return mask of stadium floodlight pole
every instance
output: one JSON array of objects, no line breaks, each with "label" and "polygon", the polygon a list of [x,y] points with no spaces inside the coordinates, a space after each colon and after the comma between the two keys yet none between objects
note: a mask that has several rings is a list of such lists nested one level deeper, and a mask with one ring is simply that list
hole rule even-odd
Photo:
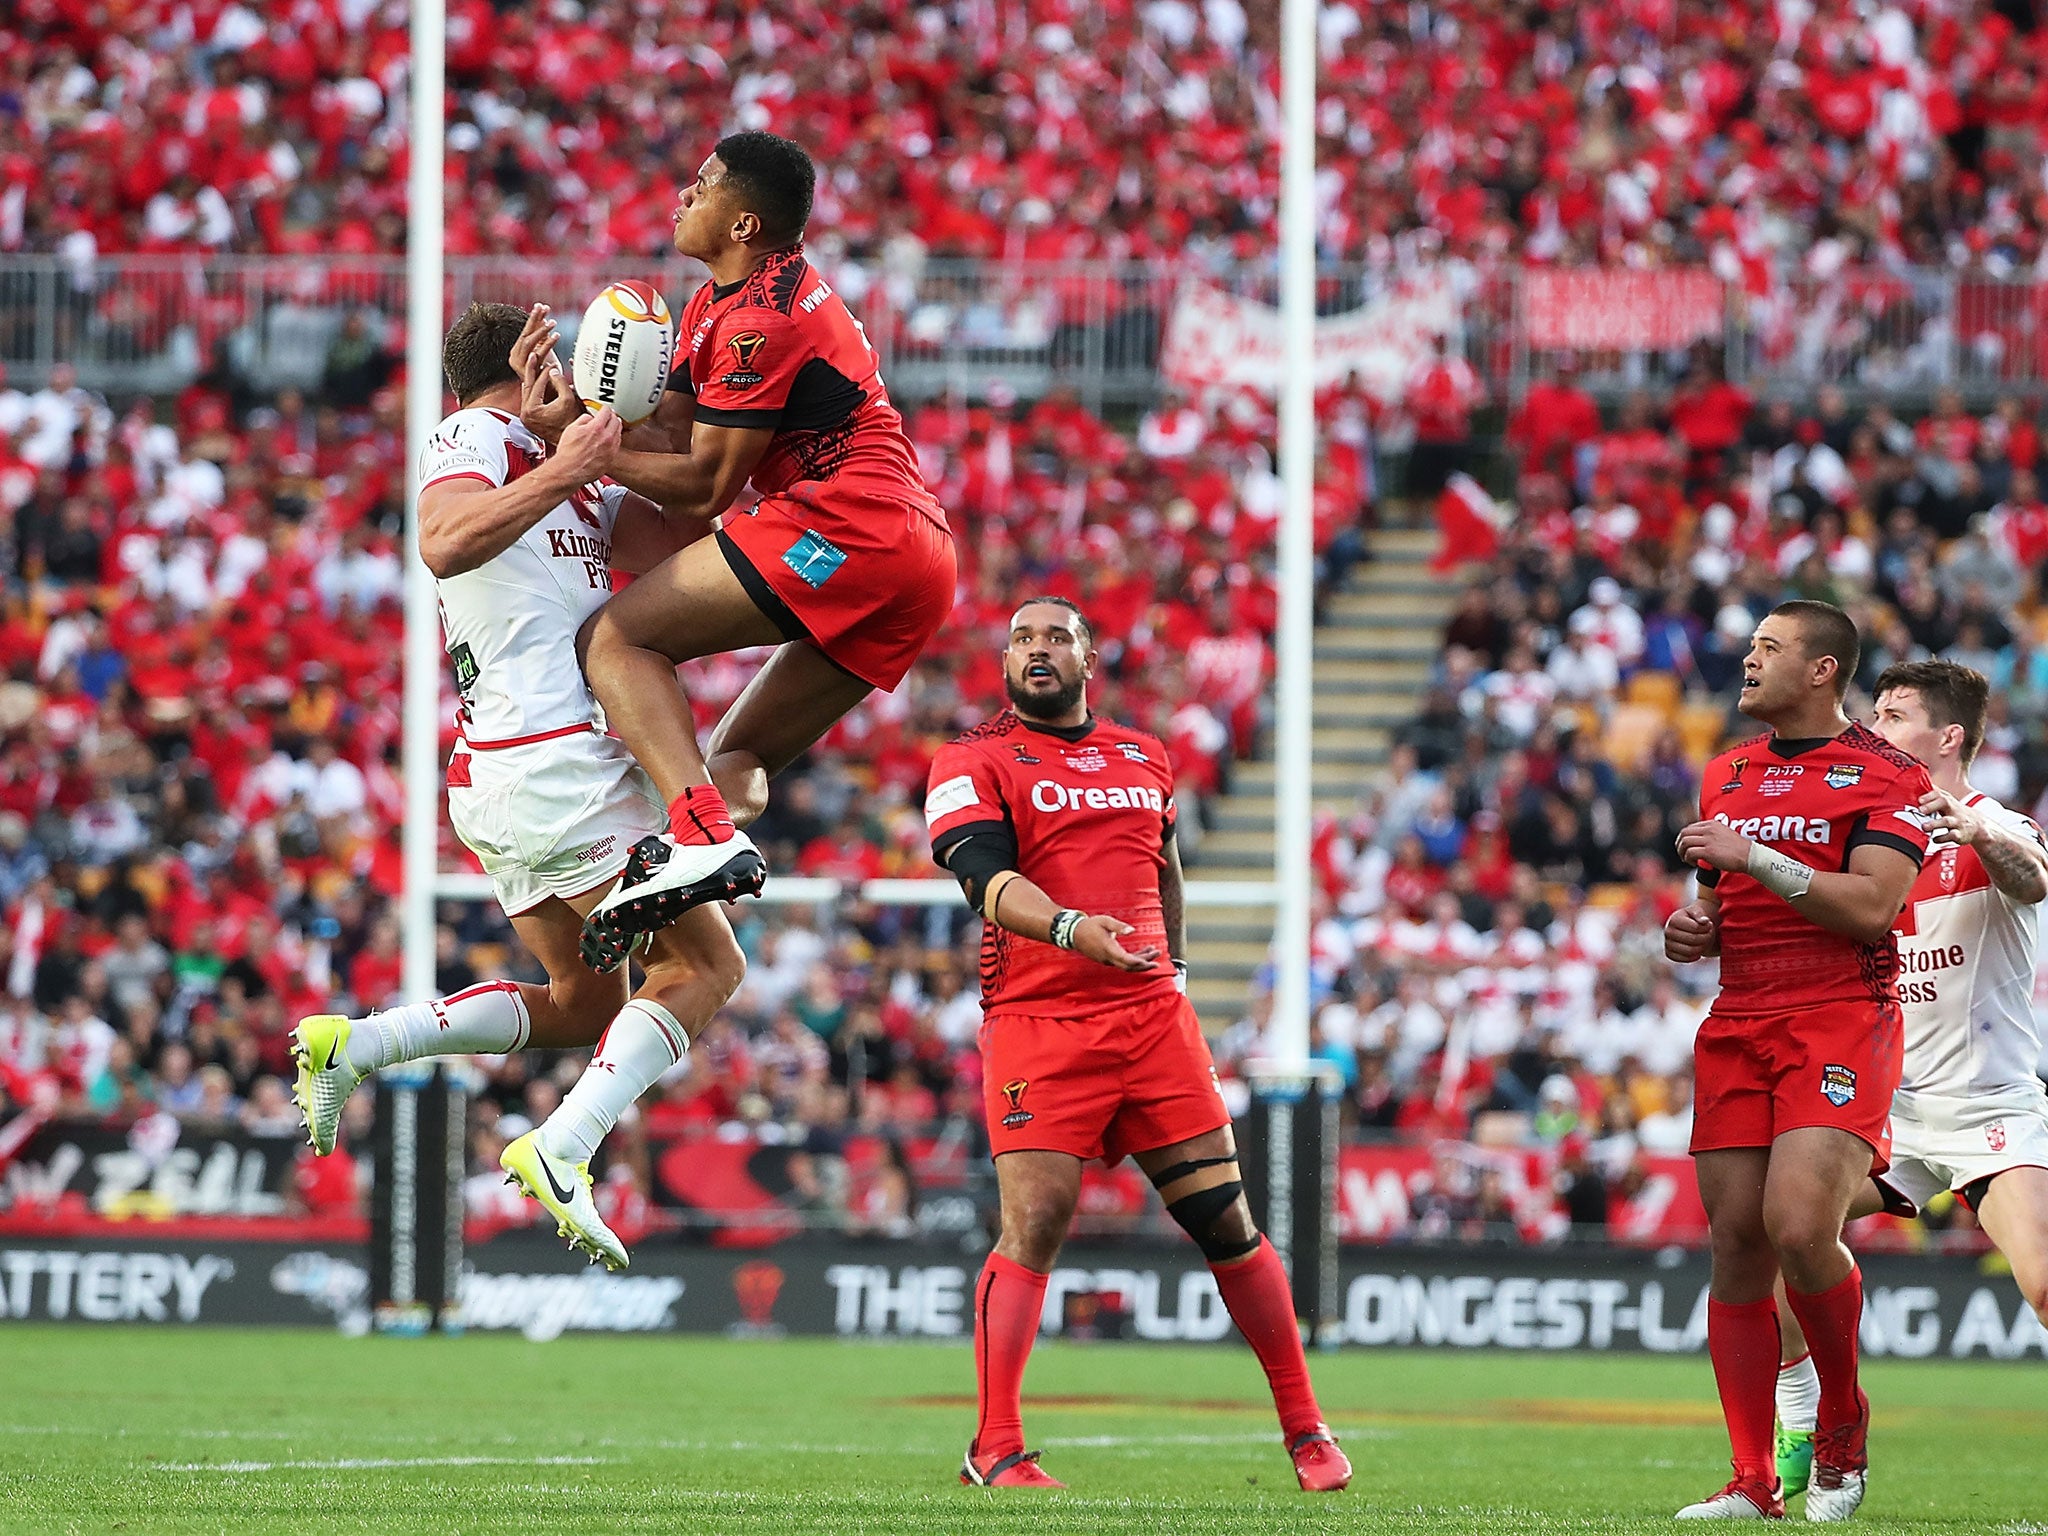
[{"label": "stadium floodlight pole", "polygon": [[1313,484],[1314,472],[1315,152],[1316,0],[1285,0],[1281,16],[1282,130],[1280,233],[1280,299],[1283,365],[1278,405],[1280,464],[1284,499],[1278,530],[1279,616],[1276,659],[1275,876],[1276,884],[1275,991],[1269,1051],[1273,1067],[1298,1071],[1308,1066],[1311,848],[1313,808]]},{"label": "stadium floodlight pole", "polygon": [[439,616],[432,577],[418,555],[417,466],[441,416],[442,382],[440,346],[444,328],[443,287],[445,88],[445,0],[413,0],[411,13],[410,174],[408,190],[405,613],[403,716],[403,985],[407,997],[430,997],[435,993],[434,927],[439,825],[441,644]]}]

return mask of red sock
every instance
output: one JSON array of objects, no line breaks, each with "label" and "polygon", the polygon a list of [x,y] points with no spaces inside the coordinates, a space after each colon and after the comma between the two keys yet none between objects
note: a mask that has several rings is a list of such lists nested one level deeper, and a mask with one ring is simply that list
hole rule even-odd
[{"label": "red sock", "polygon": [[1818,1294],[1805,1294],[1787,1287],[1787,1296],[1793,1313],[1805,1334],[1820,1383],[1818,1426],[1823,1430],[1842,1427],[1855,1421],[1861,1412],[1858,1390],[1858,1344],[1863,1297],[1860,1268],[1854,1266],[1840,1283]]},{"label": "red sock", "polygon": [[1048,1276],[991,1252],[976,1281],[974,1338],[979,1416],[974,1444],[975,1454],[983,1463],[1024,1449],[1021,1420],[1021,1388],[1028,1359],[1040,1327]]},{"label": "red sock", "polygon": [[1258,1358],[1267,1375],[1285,1437],[1290,1440],[1322,1423],[1322,1416],[1312,1388],[1286,1270],[1271,1242],[1261,1235],[1259,1247],[1245,1260],[1210,1266],[1227,1309]]},{"label": "red sock", "polygon": [[725,801],[716,787],[706,784],[688,787],[669,806],[670,830],[677,843],[688,845],[712,844],[727,841],[735,835],[736,830]]},{"label": "red sock", "polygon": [[1775,1390],[1779,1364],[1780,1338],[1775,1301],[1768,1296],[1750,1304],[1729,1304],[1710,1297],[1708,1308],[1708,1343],[1727,1427],[1737,1476],[1777,1484],[1774,1441]]}]

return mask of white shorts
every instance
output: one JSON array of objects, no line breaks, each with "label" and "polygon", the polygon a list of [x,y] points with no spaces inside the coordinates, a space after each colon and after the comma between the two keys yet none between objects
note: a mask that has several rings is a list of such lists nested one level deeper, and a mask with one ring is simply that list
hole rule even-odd
[{"label": "white shorts", "polygon": [[1891,1165],[1879,1179],[1921,1206],[1943,1191],[1959,1191],[1979,1180],[2022,1166],[2048,1167],[2048,1094],[2037,1089],[1971,1100],[1902,1094],[1895,1099],[1891,1119],[1892,1140]]},{"label": "white shorts", "polygon": [[[506,914],[516,916],[553,897],[574,897],[604,885],[622,870],[632,847],[641,837],[667,830],[668,818],[653,782],[615,738],[590,731],[505,749],[474,751],[458,741],[456,753],[466,756],[469,785],[449,784],[449,817],[456,833],[479,859]],[[451,761],[451,778],[461,777]]]}]

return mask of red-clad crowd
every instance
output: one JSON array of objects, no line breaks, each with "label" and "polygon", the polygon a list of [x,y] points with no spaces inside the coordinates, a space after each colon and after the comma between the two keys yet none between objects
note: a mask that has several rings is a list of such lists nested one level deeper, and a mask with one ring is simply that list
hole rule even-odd
[{"label": "red-clad crowd", "polygon": [[[726,128],[764,125],[803,141],[823,163],[818,223],[852,251],[914,266],[926,254],[1040,258],[1259,254],[1277,203],[1277,12],[1237,0],[972,0],[867,6],[854,27],[817,0],[747,10],[707,0],[597,0],[576,6],[456,0],[449,5],[448,251],[643,256],[666,248],[673,196]],[[1636,266],[1709,262],[1727,279],[1758,282],[1773,269],[1827,274],[1854,260],[2024,272],[2043,256],[2048,36],[2023,0],[1778,3],[1644,0],[1533,11],[1479,0],[1392,7],[1342,0],[1320,7],[1322,234],[1329,255],[1379,260],[1426,253]],[[402,249],[407,168],[407,9],[375,0],[19,0],[0,23],[0,250],[359,252]]]},{"label": "red-clad crowd", "polygon": [[[154,1109],[287,1131],[287,1030],[305,1012],[381,1007],[398,997],[401,637],[397,397],[385,387],[354,412],[288,395],[251,408],[213,375],[160,405],[144,400],[117,414],[61,367],[43,390],[0,395],[0,1078],[0,1120],[23,1106],[121,1118]],[[918,806],[935,747],[1004,703],[997,657],[1015,600],[1038,589],[1070,593],[1088,607],[1105,663],[1097,703],[1173,742],[1192,847],[1205,800],[1257,736],[1272,620],[1270,416],[1241,402],[1214,418],[1169,397],[1125,436],[1057,393],[1030,404],[913,411],[910,434],[962,537],[962,601],[949,627],[903,688],[867,702],[782,783],[758,832],[778,871],[842,879],[935,874]],[[686,1097],[713,1119],[751,1114],[781,1016],[793,1012],[829,1054],[853,1124],[926,1119],[972,1064],[972,957],[955,946],[967,915],[945,909],[818,911],[749,928],[764,960]],[[441,940],[444,990],[492,974],[534,975],[493,910],[448,907]],[[1369,479],[1357,446],[1333,442],[1323,489],[1331,561],[1354,557]],[[709,725],[761,658],[741,655],[692,665],[689,681]],[[496,1099],[513,1108],[562,1065],[555,1059],[495,1066]],[[465,856],[443,829],[451,866]]]}]

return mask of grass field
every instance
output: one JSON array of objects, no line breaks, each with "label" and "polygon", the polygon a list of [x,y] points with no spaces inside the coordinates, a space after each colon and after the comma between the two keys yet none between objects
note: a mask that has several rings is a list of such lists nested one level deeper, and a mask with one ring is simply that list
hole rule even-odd
[{"label": "grass field", "polygon": [[[1704,1359],[1357,1351],[1314,1360],[1321,1398],[1359,1470],[1349,1493],[1312,1499],[1295,1490],[1254,1361],[1244,1349],[1057,1344],[1040,1348],[1027,1385],[1027,1434],[1072,1491],[1040,1496],[959,1488],[954,1477],[972,1417],[970,1355],[962,1347],[576,1336],[541,1345],[498,1335],[445,1340],[346,1339],[318,1332],[103,1330],[0,1327],[0,1530],[15,1532],[1169,1532],[1665,1530],[1671,1510],[1725,1481],[1725,1447]],[[1859,1526],[1891,1532],[1969,1529],[2048,1536],[2048,1371],[2040,1367],[1934,1363],[1871,1366],[1873,1482]]]}]

